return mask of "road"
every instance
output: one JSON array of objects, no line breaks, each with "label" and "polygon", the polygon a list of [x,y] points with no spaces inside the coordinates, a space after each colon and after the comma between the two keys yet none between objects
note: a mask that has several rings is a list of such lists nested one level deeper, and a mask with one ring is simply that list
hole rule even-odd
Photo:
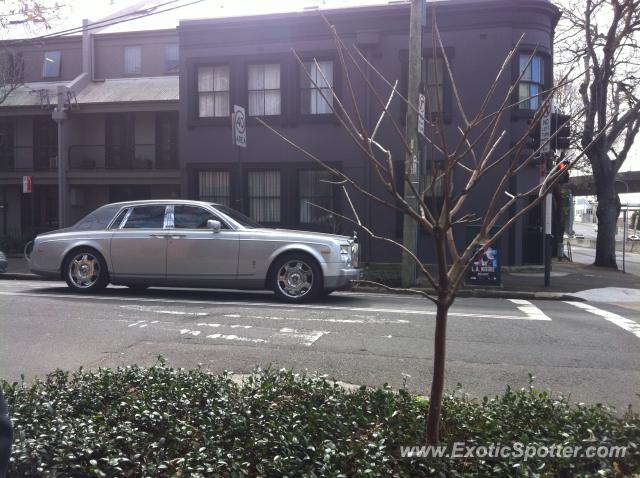
[{"label": "road", "polygon": [[[574,262],[582,264],[593,264],[595,257],[595,249],[579,247],[572,245],[572,258]],[[640,254],[627,252],[625,254],[625,272],[640,276]],[[617,264],[619,269],[623,270],[623,256],[622,251],[616,251]]]},{"label": "road", "polygon": [[[193,367],[199,364],[206,370],[246,373],[258,365],[312,370],[349,383],[379,386],[386,382],[399,388],[405,379],[411,391],[424,393],[430,379],[435,307],[422,298],[378,294],[338,293],[319,303],[294,306],[276,302],[271,294],[193,290],[151,289],[143,293],[110,286],[102,295],[84,296],[72,293],[60,282],[18,281],[0,280],[0,377],[17,381],[23,373],[27,382],[58,367],[65,369],[152,363],[162,354],[172,366]],[[590,403],[604,402],[622,408],[630,403],[639,409],[640,369],[640,311],[603,304],[588,305],[558,301],[517,301],[498,299],[458,299],[451,310],[448,333],[447,387],[452,390],[459,382],[471,396],[500,393],[508,385],[515,387],[527,386],[529,372],[536,376],[536,387],[572,395],[572,400]]]}]

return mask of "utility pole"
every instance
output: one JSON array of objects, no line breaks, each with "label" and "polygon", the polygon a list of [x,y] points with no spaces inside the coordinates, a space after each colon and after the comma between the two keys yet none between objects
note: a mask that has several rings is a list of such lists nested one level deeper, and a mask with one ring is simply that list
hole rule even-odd
[{"label": "utility pole", "polygon": [[[418,98],[422,72],[422,29],[423,17],[426,7],[426,0],[411,0],[409,39],[408,72],[408,104],[406,118],[406,140],[411,150],[405,155],[405,173],[404,198],[411,207],[417,210],[417,199],[406,182],[411,182],[415,190],[419,192],[419,162],[418,113]],[[406,249],[417,255],[417,222],[405,214],[403,220],[403,244]],[[415,285],[416,277],[416,264],[409,254],[403,251],[401,274],[401,282],[403,287],[409,287]]]},{"label": "utility pole", "polygon": [[67,87],[60,85],[57,91],[57,105],[52,114],[52,119],[57,123],[58,133],[58,148],[57,161],[58,183],[58,228],[64,228],[66,224],[66,153],[64,133],[64,122],[68,117],[66,105],[67,95]]}]

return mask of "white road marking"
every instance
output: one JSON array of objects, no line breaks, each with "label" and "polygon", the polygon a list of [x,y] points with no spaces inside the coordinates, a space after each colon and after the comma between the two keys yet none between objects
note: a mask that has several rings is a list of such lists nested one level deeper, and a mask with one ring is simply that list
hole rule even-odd
[{"label": "white road marking", "polygon": [[239,318],[265,320],[275,320],[279,321],[283,320],[298,321],[313,321],[333,323],[375,324],[403,324],[410,323],[410,321],[401,319],[395,320],[379,320],[373,319],[369,320],[351,319],[305,318],[271,316],[242,315],[237,314],[225,314],[224,317],[231,318]]},{"label": "white road marking", "polygon": [[272,335],[272,338],[279,339],[283,339],[288,342],[288,341],[292,341],[296,343],[301,343],[306,346],[310,346],[322,336],[330,333],[327,331],[300,331],[295,329],[287,328],[283,328],[277,333]]},{"label": "white road marking", "polygon": [[519,305],[518,309],[525,314],[527,319],[532,320],[536,320],[551,321],[551,318],[544,314],[539,308],[534,305],[529,301],[520,299],[507,299],[513,303]]},{"label": "white road marking", "polygon": [[[121,297],[92,295],[90,299],[94,301],[146,302],[150,303],[192,304],[227,307],[234,306],[246,308],[274,308],[281,309],[283,305],[275,303],[231,301],[214,302],[201,300],[173,299],[166,299],[142,297],[137,298],[131,297]],[[431,316],[436,314],[435,310],[424,310],[366,307],[353,307],[306,304],[302,305],[294,304],[287,304],[286,307],[304,310],[321,310],[355,312]],[[527,301],[521,301],[527,303],[530,307],[519,308],[528,315],[522,316],[462,313],[453,311],[448,313],[450,317],[476,318],[517,320],[552,320]],[[40,298],[87,300],[87,295],[37,293],[32,293],[0,291],[0,295],[9,296],[18,296]],[[517,301],[513,298],[512,302]]]},{"label": "white road marking", "polygon": [[182,329],[180,331],[181,336],[186,334],[189,335],[196,336],[200,335],[201,331],[198,330]]},{"label": "white road marking", "polygon": [[636,322],[611,312],[597,308],[589,304],[575,301],[565,301],[565,303],[569,304],[598,316],[602,317],[606,320],[616,325],[640,338],[640,324]]},{"label": "white road marking", "polygon": [[246,342],[263,343],[267,343],[268,341],[264,339],[257,339],[245,337],[234,335],[227,335],[216,333],[217,334],[208,335],[207,338],[214,339],[222,339],[226,340]]},{"label": "white road marking", "polygon": [[122,305],[120,307],[130,310],[134,310],[144,312],[162,314],[174,315],[197,316],[208,316],[210,313],[202,312],[188,312],[184,311],[164,310],[160,310],[151,306]]},{"label": "white road marking", "polygon": [[199,323],[196,325],[204,327],[219,327],[222,325],[218,323]]}]

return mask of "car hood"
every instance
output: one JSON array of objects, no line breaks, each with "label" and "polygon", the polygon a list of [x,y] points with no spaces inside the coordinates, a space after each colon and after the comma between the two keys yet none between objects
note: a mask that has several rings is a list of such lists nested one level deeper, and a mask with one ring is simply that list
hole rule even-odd
[{"label": "car hood", "polygon": [[323,240],[335,242],[345,242],[353,238],[350,236],[308,231],[303,231],[286,229],[264,228],[256,228],[254,229],[249,229],[248,231],[280,238],[281,237],[289,241],[302,240],[314,241]]}]

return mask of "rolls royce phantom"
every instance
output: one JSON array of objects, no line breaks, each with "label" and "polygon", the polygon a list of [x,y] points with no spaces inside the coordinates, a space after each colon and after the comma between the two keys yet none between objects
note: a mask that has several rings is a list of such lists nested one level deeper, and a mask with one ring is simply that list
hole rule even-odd
[{"label": "rolls royce phantom", "polygon": [[282,301],[303,302],[349,286],[350,282],[359,277],[358,243],[355,237],[320,233],[266,228],[242,214],[224,205],[198,201],[176,200],[154,200],[116,203],[101,206],[71,227],[37,235],[27,256],[31,271],[39,275],[64,279],[70,288],[78,292],[98,292],[110,283],[142,289],[151,286],[199,287],[245,289],[271,289]]}]

